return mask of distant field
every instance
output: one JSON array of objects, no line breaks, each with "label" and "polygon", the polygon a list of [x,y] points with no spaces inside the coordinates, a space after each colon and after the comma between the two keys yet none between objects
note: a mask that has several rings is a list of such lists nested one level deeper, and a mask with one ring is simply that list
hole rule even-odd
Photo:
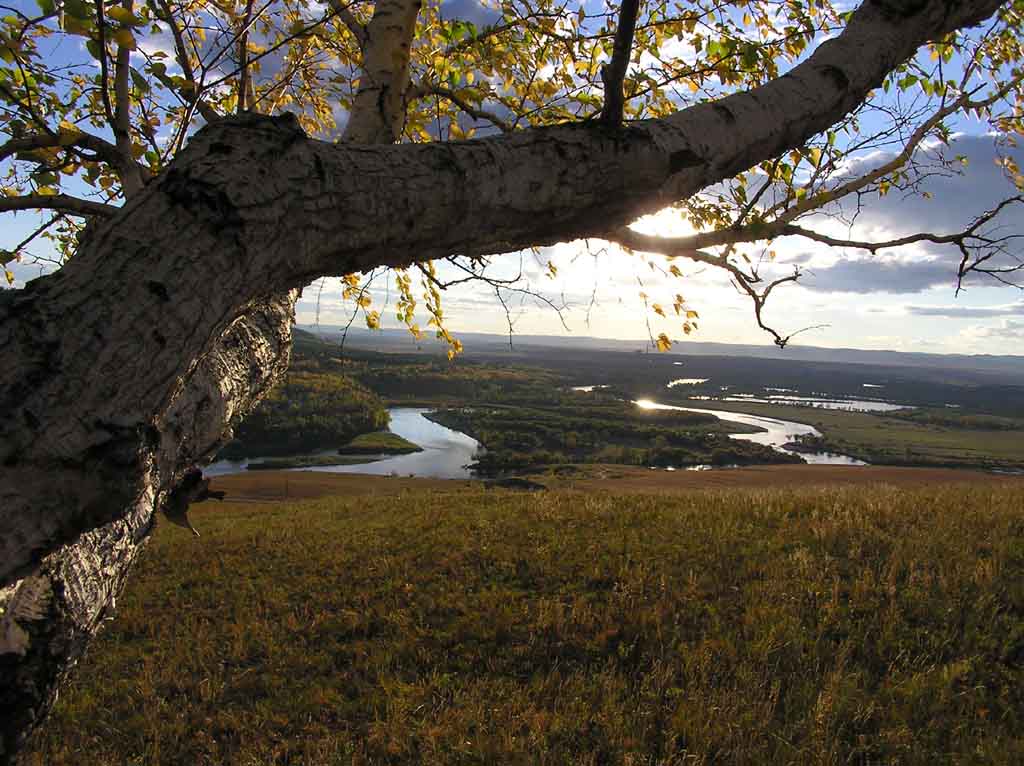
[{"label": "distant field", "polygon": [[742,412],[810,424],[823,432],[829,444],[838,451],[874,462],[893,464],[935,464],[988,466],[995,465],[1024,468],[1024,420],[1018,420],[1020,427],[1014,430],[1001,430],[953,427],[914,422],[889,415],[757,403],[716,401],[710,402],[692,402],[694,406]]},{"label": "distant field", "polygon": [[[205,503],[192,514],[203,538],[162,523],[106,632],[94,645],[25,764],[52,764],[847,764],[1022,763],[1024,754],[1024,481],[1008,480],[904,489],[891,486],[628,494],[565,491],[519,494],[459,483],[351,479],[353,490],[391,492],[283,503]],[[280,473],[246,478],[264,489]]]},{"label": "distant field", "polygon": [[[796,464],[756,466],[700,471],[668,471],[609,464],[558,466],[541,473],[530,474],[530,478],[554,490],[612,493],[691,493],[696,490],[721,489],[793,489],[830,486],[872,487],[881,484],[897,487],[918,488],[939,484],[979,484],[1024,483],[1024,479],[961,469],[871,466],[865,467]],[[262,471],[214,477],[212,489],[226,491],[229,503],[254,501],[265,502],[353,495],[390,495],[421,490],[450,490],[479,487],[478,481],[415,478],[319,472]]]}]

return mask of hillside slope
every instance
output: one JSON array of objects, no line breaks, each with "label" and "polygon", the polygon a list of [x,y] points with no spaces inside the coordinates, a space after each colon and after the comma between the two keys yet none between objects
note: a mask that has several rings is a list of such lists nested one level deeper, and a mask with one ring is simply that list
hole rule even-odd
[{"label": "hillside slope", "polygon": [[479,488],[433,489],[279,504],[207,503],[194,515],[203,537],[163,524],[113,621],[25,763],[52,764],[765,764],[1024,762],[1024,482],[952,486],[777,490],[620,495],[563,491],[521,494]]}]

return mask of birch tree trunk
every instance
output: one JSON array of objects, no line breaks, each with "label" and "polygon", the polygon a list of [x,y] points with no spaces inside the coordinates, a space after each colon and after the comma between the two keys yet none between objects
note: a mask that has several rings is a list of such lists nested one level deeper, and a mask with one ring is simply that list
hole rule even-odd
[{"label": "birch tree trunk", "polygon": [[[323,274],[338,274],[447,256],[497,253],[605,233],[800,144],[843,117],[921,44],[993,14],[1000,1],[869,0],[857,11],[842,35],[821,45],[806,62],[761,88],[691,108],[664,119],[617,128],[595,123],[523,131],[496,138],[452,144],[392,145],[328,144],[307,139],[292,118],[245,115],[220,121],[199,132],[168,169],[132,198],[115,218],[93,231],[67,266],[19,291],[0,293],[0,547],[0,763],[11,758],[49,710],[63,681],[114,604],[161,508],[189,468],[210,460],[231,429],[286,370],[296,289]],[[382,98],[379,125],[394,130],[394,104]]]}]

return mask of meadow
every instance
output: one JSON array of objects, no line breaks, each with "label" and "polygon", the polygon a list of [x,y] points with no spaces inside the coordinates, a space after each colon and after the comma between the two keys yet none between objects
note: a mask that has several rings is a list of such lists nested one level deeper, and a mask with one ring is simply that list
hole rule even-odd
[{"label": "meadow", "polygon": [[203,538],[162,522],[118,607],[23,764],[55,764],[967,764],[1024,763],[1024,482],[1012,481],[951,485],[701,491],[671,494],[555,491],[523,494],[458,483],[396,481],[393,491],[281,503],[206,502],[192,511]]}]

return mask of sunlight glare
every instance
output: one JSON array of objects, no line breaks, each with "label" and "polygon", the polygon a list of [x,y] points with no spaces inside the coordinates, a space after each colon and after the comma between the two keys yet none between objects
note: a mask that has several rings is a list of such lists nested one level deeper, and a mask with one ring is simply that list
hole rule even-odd
[{"label": "sunlight glare", "polygon": [[682,211],[669,207],[650,215],[643,216],[630,225],[631,229],[643,234],[667,237],[679,237],[688,236],[698,232],[683,215]]}]

